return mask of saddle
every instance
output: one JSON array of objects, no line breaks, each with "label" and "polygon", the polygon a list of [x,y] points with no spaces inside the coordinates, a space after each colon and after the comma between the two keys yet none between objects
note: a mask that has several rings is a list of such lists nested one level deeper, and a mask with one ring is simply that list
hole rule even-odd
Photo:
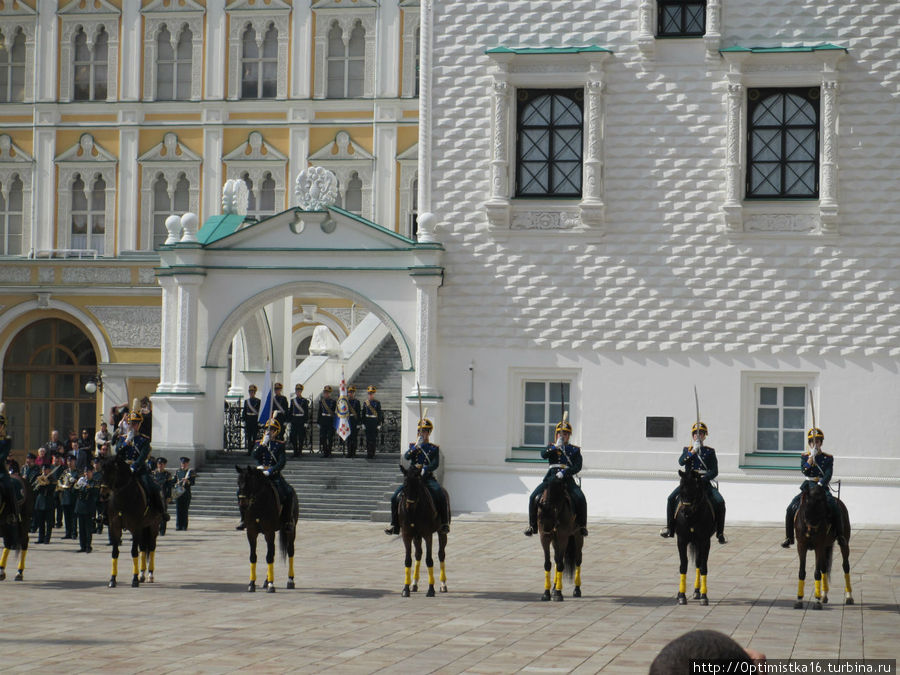
[{"label": "saddle", "polygon": [[[716,519],[715,514],[715,510],[713,506],[712,502],[708,496],[704,494],[703,501],[708,509],[714,523]],[[683,507],[684,503],[680,496],[679,497],[675,512],[674,517],[676,520],[678,516]]]}]

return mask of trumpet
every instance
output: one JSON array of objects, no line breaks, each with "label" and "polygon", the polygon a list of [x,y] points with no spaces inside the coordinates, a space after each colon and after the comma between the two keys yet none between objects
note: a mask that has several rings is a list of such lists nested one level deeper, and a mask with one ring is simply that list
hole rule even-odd
[{"label": "trumpet", "polygon": [[38,487],[43,487],[47,486],[50,482],[49,477],[41,473],[35,480],[35,485]]}]

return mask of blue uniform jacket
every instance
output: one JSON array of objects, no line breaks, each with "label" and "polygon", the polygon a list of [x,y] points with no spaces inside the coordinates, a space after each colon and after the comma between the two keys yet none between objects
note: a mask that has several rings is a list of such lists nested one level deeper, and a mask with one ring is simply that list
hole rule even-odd
[{"label": "blue uniform jacket", "polygon": [[801,455],[801,470],[803,474],[809,477],[810,481],[805,481],[800,489],[805,489],[808,482],[817,482],[822,486],[827,488],[833,474],[833,464],[834,460],[833,456],[827,453],[821,452],[817,454],[813,463],[810,462],[811,456],[808,451],[804,451]]},{"label": "blue uniform jacket", "polygon": [[11,451],[11,438],[8,437],[0,439],[0,468],[2,468],[4,474],[8,475],[5,463]]},{"label": "blue uniform jacket", "polygon": [[135,474],[142,474],[149,471],[147,461],[151,451],[150,441],[146,436],[139,434],[134,436],[132,443],[127,442],[127,436],[121,437],[117,443],[116,452],[123,455],[125,460],[131,464]]},{"label": "blue uniform jacket", "polygon": [[[549,464],[562,464],[567,466],[564,471],[566,479],[572,479],[582,468],[583,460],[579,446],[567,444],[560,448],[555,445],[551,444],[541,451],[541,458],[548,460]],[[548,481],[559,469],[550,468],[545,476],[544,481]]]},{"label": "blue uniform jacket", "polygon": [[715,451],[712,447],[702,446],[696,455],[692,454],[690,447],[684,447],[679,461],[679,465],[684,466],[686,471],[690,471],[695,470],[703,474],[703,479],[708,483],[715,479],[718,474],[718,466]]},{"label": "blue uniform jacket", "polygon": [[280,473],[286,464],[285,443],[279,440],[273,439],[269,441],[268,445],[258,444],[254,452],[254,456],[258,464],[269,468],[270,474]]},{"label": "blue uniform jacket", "polygon": [[439,466],[439,446],[430,443],[424,443],[419,446],[415,444],[411,443],[408,450],[404,453],[404,459],[412,462],[415,464],[422,464],[425,471],[425,477],[432,476]]}]

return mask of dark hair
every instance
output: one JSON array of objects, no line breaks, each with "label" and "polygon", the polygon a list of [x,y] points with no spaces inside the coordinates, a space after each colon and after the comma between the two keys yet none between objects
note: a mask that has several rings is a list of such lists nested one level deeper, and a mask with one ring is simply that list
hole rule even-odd
[{"label": "dark hair", "polygon": [[679,675],[692,672],[692,661],[725,661],[737,663],[753,663],[742,646],[728,636],[720,632],[711,630],[695,630],[684,634],[668,643],[659,653],[650,666],[649,675]]}]

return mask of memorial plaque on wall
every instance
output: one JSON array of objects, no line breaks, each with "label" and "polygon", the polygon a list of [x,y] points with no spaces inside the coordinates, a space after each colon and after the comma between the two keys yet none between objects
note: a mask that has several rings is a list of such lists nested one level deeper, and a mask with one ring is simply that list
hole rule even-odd
[{"label": "memorial plaque on wall", "polygon": [[648,417],[646,419],[646,438],[674,438],[674,417]]}]

